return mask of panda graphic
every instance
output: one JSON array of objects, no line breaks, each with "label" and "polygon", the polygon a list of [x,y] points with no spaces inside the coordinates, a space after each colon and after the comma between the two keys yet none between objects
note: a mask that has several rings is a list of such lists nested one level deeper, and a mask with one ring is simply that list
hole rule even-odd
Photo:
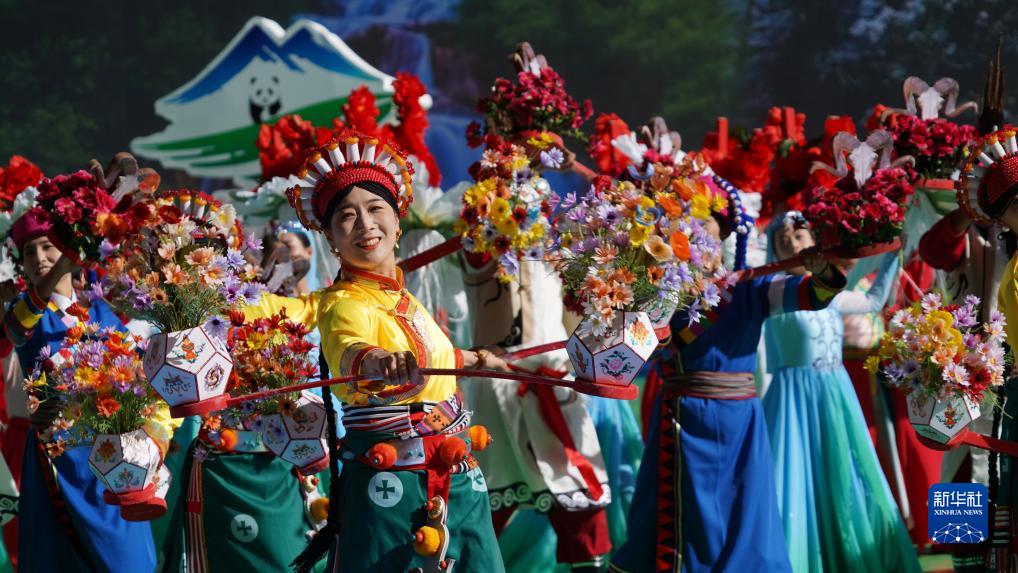
[{"label": "panda graphic", "polygon": [[278,113],[281,107],[281,103],[278,77],[274,76],[265,79],[254,76],[250,78],[250,88],[249,110],[253,121],[257,124],[267,121]]}]

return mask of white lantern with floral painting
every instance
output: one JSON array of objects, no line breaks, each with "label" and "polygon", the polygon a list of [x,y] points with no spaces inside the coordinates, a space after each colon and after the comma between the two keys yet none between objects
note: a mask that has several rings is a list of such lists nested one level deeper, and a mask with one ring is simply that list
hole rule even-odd
[{"label": "white lantern with floral painting", "polygon": [[222,340],[207,333],[203,326],[180,331],[156,334],[149,341],[144,360],[144,369],[149,382],[156,391],[170,406],[170,412],[175,418],[206,413],[225,408],[228,398],[225,394],[228,379],[232,370],[233,362]]}]

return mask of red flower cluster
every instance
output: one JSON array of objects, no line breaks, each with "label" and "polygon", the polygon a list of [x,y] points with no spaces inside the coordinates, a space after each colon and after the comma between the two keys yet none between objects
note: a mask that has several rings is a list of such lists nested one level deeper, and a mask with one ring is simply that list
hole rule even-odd
[{"label": "red flower cluster", "polygon": [[598,172],[617,178],[628,166],[631,162],[626,156],[611,145],[612,141],[620,136],[630,133],[631,131],[628,125],[614,113],[601,113],[595,121],[595,134],[588,144],[587,151],[595,161]]},{"label": "red flower cluster", "polygon": [[808,164],[802,166],[802,149],[806,143],[804,133],[805,114],[793,114],[791,125],[786,125],[783,108],[774,107],[769,110],[765,125],[750,132],[730,130],[727,149],[720,149],[720,138],[718,132],[710,132],[705,137],[702,153],[715,171],[742,191],[767,194],[769,182],[773,187],[779,178],[787,177],[798,178],[803,171],[808,174]]},{"label": "red flower cluster", "polygon": [[919,175],[926,178],[949,178],[961,159],[965,148],[975,142],[978,136],[975,127],[970,125],[959,125],[945,118],[923,120],[916,116],[908,115],[891,116],[896,120],[887,126],[894,138],[897,156],[910,155],[916,159],[915,168]]},{"label": "red flower cluster", "polygon": [[82,170],[75,173],[44,180],[38,186],[37,206],[31,212],[41,220],[52,224],[51,237],[57,240],[62,251],[78,261],[96,262],[109,253],[103,253],[102,249],[113,249],[126,235],[138,232],[152,214],[149,205],[143,202],[135,202],[131,193],[118,200],[108,193],[90,173]]},{"label": "red flower cluster", "polygon": [[261,124],[256,142],[259,152],[259,158],[262,170],[262,179],[267,181],[275,177],[286,177],[297,172],[304,162],[307,151],[327,141],[332,135],[332,130],[325,127],[316,127],[310,122],[295,114],[283,116],[274,124]]},{"label": "red flower cluster", "polygon": [[425,143],[424,136],[429,124],[425,110],[420,103],[420,98],[427,94],[427,89],[419,78],[411,74],[399,72],[393,85],[395,91],[393,101],[397,108],[398,126],[385,125],[382,129],[384,138],[394,141],[403,151],[418,158],[426,166],[429,176],[429,185],[436,186],[441,182],[441,173],[435,159]]},{"label": "red flower cluster", "polygon": [[33,164],[22,156],[15,155],[10,158],[7,168],[0,167],[0,211],[11,211],[14,200],[19,193],[28,187],[35,186],[43,179],[43,173]]},{"label": "red flower cluster", "polygon": [[377,136],[379,129],[377,121],[381,111],[377,107],[374,94],[365,86],[361,86],[350,92],[347,101],[343,106],[345,124],[337,118],[333,122],[337,132],[345,127],[367,134]]},{"label": "red flower cluster", "polygon": [[331,127],[317,126],[297,115],[282,116],[274,125],[262,124],[256,144],[258,148],[263,180],[295,174],[303,165],[308,152],[351,129],[396,144],[400,149],[415,156],[428,167],[430,185],[438,185],[441,175],[436,162],[424,142],[424,134],[428,126],[426,113],[418,101],[427,90],[415,75],[399,72],[393,86],[395,90],[393,101],[397,108],[398,125],[377,125],[382,112],[377,107],[375,95],[365,86],[352,90],[342,107],[344,118],[333,118]]},{"label": "red flower cluster", "polygon": [[[547,131],[563,136],[571,136],[582,141],[586,141],[586,136],[579,128],[593,113],[592,103],[586,99],[581,105],[567,93],[563,79],[553,69],[545,67],[537,74],[527,71],[517,73],[517,84],[505,78],[496,79],[491,96],[478,99],[476,110],[487,117],[486,132],[497,136],[509,138],[527,131]],[[480,125],[473,125],[467,130],[468,142],[475,148],[480,142]]]},{"label": "red flower cluster", "polygon": [[854,248],[891,241],[901,234],[908,199],[915,192],[909,181],[909,174],[902,168],[881,169],[859,189],[852,177],[845,177],[837,181],[833,186],[815,185],[806,192],[804,215],[824,248],[841,246]]}]

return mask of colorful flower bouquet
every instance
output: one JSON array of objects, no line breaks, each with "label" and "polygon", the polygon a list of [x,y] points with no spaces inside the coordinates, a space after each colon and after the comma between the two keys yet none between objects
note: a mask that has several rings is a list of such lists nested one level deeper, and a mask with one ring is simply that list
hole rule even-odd
[{"label": "colorful flower bouquet", "polygon": [[[308,340],[309,331],[304,325],[287,320],[285,314],[245,322],[235,320],[240,323],[229,331],[229,344],[234,361],[240,392],[251,393],[282,388],[305,382],[318,376],[317,357],[311,353],[317,347]],[[293,464],[305,475],[316,473],[327,467],[329,458],[325,435],[325,409],[321,398],[309,392],[291,392],[264,399],[243,402],[238,407],[249,428],[260,433],[264,444],[277,456]]]},{"label": "colorful flower bouquet", "polygon": [[478,181],[464,193],[461,217],[455,224],[454,230],[462,236],[463,249],[468,253],[497,259],[499,267],[497,274],[500,280],[509,281],[518,275],[519,260],[543,260],[551,224],[548,218],[558,200],[548,183],[537,171],[530,168],[530,162],[521,147],[508,144],[484,151],[477,174]]},{"label": "colorful flower bouquet", "polygon": [[[154,519],[166,511],[165,501],[156,495],[160,485],[160,467],[170,439],[166,429],[152,422],[165,404],[147,383],[142,366],[143,341],[131,334],[97,326],[86,319],[69,328],[61,349],[53,355],[44,355],[38,366],[25,383],[31,410],[36,409],[42,400],[59,400],[63,403],[60,413],[51,426],[39,435],[51,456],[61,455],[66,447],[92,444],[88,466],[107,489],[103,497],[107,503],[120,506],[125,519],[138,520]],[[87,317],[87,310],[80,308],[77,313]]]},{"label": "colorful flower bouquet", "polygon": [[59,249],[76,263],[94,266],[111,254],[127,236],[138,233],[148,220],[151,214],[148,203],[136,200],[133,190],[126,192],[117,191],[112,194],[91,174],[84,170],[68,175],[60,175],[52,179],[45,179],[38,185],[37,205],[32,211],[39,219],[51,224],[50,238]]},{"label": "colorful flower bouquet", "polygon": [[897,240],[901,234],[908,201],[914,191],[907,170],[901,167],[889,167],[878,171],[860,187],[852,177],[842,177],[833,186],[816,185],[806,190],[804,215],[821,244],[826,248],[840,247],[850,249],[861,248]]},{"label": "colorful flower bouquet", "polygon": [[171,406],[171,415],[182,416],[205,413],[225,406],[226,385],[232,366],[225,344],[227,324],[223,316],[232,309],[256,302],[262,294],[263,286],[254,282],[258,270],[242,256],[239,226],[232,206],[223,206],[206,194],[189,191],[176,191],[157,195],[146,203],[152,213],[143,230],[124,241],[118,253],[105,260],[106,275],[100,288],[92,292],[93,296],[105,296],[115,308],[130,317],[151,322],[161,331],[150,340],[144,365],[150,383]]},{"label": "colorful flower bouquet", "polygon": [[961,305],[945,305],[938,294],[929,293],[909,308],[895,312],[880,343],[877,354],[867,359],[866,366],[871,372],[881,372],[887,384],[908,394],[908,405],[910,421],[920,435],[945,445],[959,436],[966,426],[980,415],[979,405],[987,389],[1003,384],[1005,365],[1005,320],[999,312],[992,311],[990,323],[983,325],[978,322],[979,298],[969,295]]},{"label": "colorful flower bouquet", "polygon": [[646,312],[664,305],[674,309],[688,309],[693,320],[703,311],[719,303],[720,292],[714,281],[713,269],[720,268],[721,243],[707,233],[703,224],[710,216],[710,193],[702,180],[672,176],[672,167],[655,166],[657,175],[644,191],[629,182],[616,183],[604,177],[596,179],[592,190],[580,200],[572,193],[560,205],[553,251],[550,255],[562,276],[566,306],[585,317],[567,344],[567,350],[579,376],[593,381],[628,385],[658,342]]},{"label": "colorful flower bouquet", "polygon": [[[203,326],[214,316],[223,316],[232,308],[257,301],[263,292],[261,286],[253,281],[257,276],[257,269],[246,260],[239,249],[242,245],[233,206],[224,206],[203,192],[177,191],[162,194],[143,204],[152,214],[141,231],[130,236],[122,242],[120,251],[103,262],[107,272],[100,292],[120,311],[130,317],[151,322],[165,333]],[[225,336],[225,320],[217,319],[212,328]]]},{"label": "colorful flower bouquet", "polygon": [[549,132],[561,137],[566,135],[586,142],[586,136],[579,128],[593,113],[591,102],[587,99],[581,104],[572,98],[566,90],[564,81],[552,68],[530,65],[517,73],[516,83],[504,78],[496,78],[490,96],[479,99],[476,110],[486,117],[485,127],[475,122],[468,127],[468,140],[474,148],[480,145],[487,134],[511,140],[517,139],[520,134]]},{"label": "colorful flower bouquet", "polygon": [[466,134],[468,145],[475,148],[484,145],[492,149],[507,141],[522,146],[534,166],[555,169],[571,167],[589,179],[593,177],[593,173],[573,161],[574,157],[562,139],[567,136],[586,143],[587,135],[578,128],[594,114],[590,101],[586,99],[581,105],[566,92],[564,81],[547,63],[542,55],[536,55],[528,43],[524,42],[518,46],[513,58],[518,71],[515,84],[508,79],[498,78],[492,87],[491,95],[478,100],[477,111],[485,116],[485,125],[473,122],[468,126]]}]

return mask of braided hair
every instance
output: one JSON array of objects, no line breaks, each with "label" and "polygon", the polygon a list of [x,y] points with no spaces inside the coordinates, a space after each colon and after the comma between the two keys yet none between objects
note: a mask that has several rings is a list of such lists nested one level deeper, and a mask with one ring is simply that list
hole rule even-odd
[{"label": "braided hair", "polygon": [[[307,547],[291,562],[291,567],[295,573],[309,573],[312,569],[338,541],[340,529],[339,510],[340,490],[339,445],[337,415],[328,386],[323,391],[323,401],[326,414],[327,432],[327,444],[330,455],[329,464],[330,481],[328,495],[329,504],[326,525],[314,534]],[[323,352],[319,350],[319,368],[322,380],[331,377],[329,368]],[[336,281],[341,279],[337,274]]]}]

